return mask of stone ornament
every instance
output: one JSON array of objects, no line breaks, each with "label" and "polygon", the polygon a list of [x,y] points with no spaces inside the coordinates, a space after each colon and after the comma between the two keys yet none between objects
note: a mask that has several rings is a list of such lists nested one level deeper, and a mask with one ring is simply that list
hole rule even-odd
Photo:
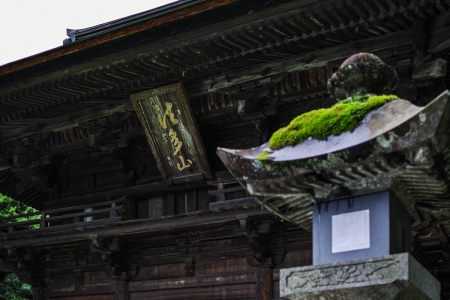
[{"label": "stone ornament", "polygon": [[[252,149],[237,150],[218,148],[217,153],[231,173],[248,191],[260,205],[279,217],[311,231],[312,204],[339,197],[346,197],[356,192],[363,193],[383,189],[391,189],[404,205],[413,218],[417,215],[415,204],[423,199],[434,199],[449,190],[450,166],[450,131],[449,127],[450,115],[449,92],[445,91],[433,101],[425,107],[418,107],[403,99],[394,100],[368,113],[355,129],[321,139],[309,138],[300,143],[271,150],[269,142]],[[363,93],[392,92],[396,83],[396,71],[371,54],[357,54],[346,60],[336,74],[332,76],[329,82],[330,93],[339,98],[350,96],[349,101],[359,101]],[[416,194],[413,188],[427,183],[427,188]],[[263,152],[266,160],[262,161],[261,157]],[[422,222],[418,218],[414,222]],[[353,81],[344,76],[350,76]]]},{"label": "stone ornament", "polygon": [[342,100],[355,95],[362,94],[373,94],[378,95],[394,93],[397,82],[397,74],[394,68],[386,64],[376,55],[368,53],[360,53],[350,57],[342,63],[340,67],[331,77],[328,81],[327,87],[332,97]]},{"label": "stone ornament", "polygon": [[440,299],[440,283],[408,253],[392,255],[366,260],[294,268],[280,269],[280,298],[291,299],[325,300],[330,299],[406,299]]}]

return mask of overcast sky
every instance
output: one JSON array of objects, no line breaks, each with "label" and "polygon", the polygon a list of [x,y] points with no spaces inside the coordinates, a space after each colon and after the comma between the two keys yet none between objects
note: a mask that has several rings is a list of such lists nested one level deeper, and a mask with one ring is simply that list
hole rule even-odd
[{"label": "overcast sky", "polygon": [[120,18],[154,8],[175,1],[165,0],[82,0],[0,0],[0,65],[39,53],[62,45],[62,41],[66,38],[66,28],[79,29],[88,27]]}]

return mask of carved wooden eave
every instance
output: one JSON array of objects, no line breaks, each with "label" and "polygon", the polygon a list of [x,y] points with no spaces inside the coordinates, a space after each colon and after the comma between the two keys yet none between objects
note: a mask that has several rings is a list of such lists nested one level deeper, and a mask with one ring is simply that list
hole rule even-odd
[{"label": "carved wooden eave", "polygon": [[[330,58],[322,59],[320,50],[370,38],[381,37],[397,32],[403,32],[394,38],[392,46],[396,45],[401,52],[401,46],[412,42],[413,23],[417,20],[433,18],[442,5],[431,5],[424,1],[392,1],[392,6],[386,7],[378,3],[374,7],[361,4],[354,5],[349,1],[295,1],[240,17],[235,20],[211,25],[186,34],[171,36],[165,39],[164,43],[157,41],[130,49],[123,49],[119,59],[108,56],[110,49],[102,52],[90,51],[99,57],[91,62],[80,61],[76,66],[52,67],[51,72],[32,78],[24,70],[5,68],[0,77],[5,84],[0,89],[0,99],[4,108],[1,114],[4,129],[9,130],[65,114],[76,106],[88,108],[106,103],[113,99],[123,99],[131,94],[182,80],[186,83],[188,96],[193,97],[245,82],[249,77],[236,76],[232,71],[286,58],[294,58],[300,53],[312,53],[298,57],[303,64],[287,62],[286,69],[271,65],[262,67],[255,79],[263,78],[287,71],[303,70],[322,65],[328,61],[342,59],[350,54],[335,49],[323,54],[336,53]],[[382,50],[383,43],[373,42],[369,50],[356,43],[346,49],[351,52]],[[420,13],[426,7],[426,14]],[[75,55],[69,51],[66,56]],[[55,109],[62,105],[65,109]],[[91,42],[90,47],[97,46]]]}]

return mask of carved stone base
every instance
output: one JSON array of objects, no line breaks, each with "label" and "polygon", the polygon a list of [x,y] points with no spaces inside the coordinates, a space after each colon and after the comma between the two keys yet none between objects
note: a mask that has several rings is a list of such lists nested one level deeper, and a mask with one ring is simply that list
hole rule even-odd
[{"label": "carved stone base", "polygon": [[377,258],[338,263],[284,269],[280,269],[280,297],[287,299],[306,299],[310,300],[317,299],[323,300],[330,299],[381,299],[385,300],[392,299],[416,299],[440,299],[440,283],[419,263],[408,253],[390,255]]}]

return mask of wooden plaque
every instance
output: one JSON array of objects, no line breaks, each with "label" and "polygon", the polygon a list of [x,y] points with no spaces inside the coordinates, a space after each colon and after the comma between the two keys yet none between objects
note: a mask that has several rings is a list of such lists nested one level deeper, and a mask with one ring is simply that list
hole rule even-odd
[{"label": "wooden plaque", "polygon": [[207,178],[212,178],[210,169],[205,154],[202,141],[197,128],[194,122],[184,89],[181,83],[174,84],[131,95],[130,97],[143,128],[162,176],[166,184],[173,184],[192,181]]}]

